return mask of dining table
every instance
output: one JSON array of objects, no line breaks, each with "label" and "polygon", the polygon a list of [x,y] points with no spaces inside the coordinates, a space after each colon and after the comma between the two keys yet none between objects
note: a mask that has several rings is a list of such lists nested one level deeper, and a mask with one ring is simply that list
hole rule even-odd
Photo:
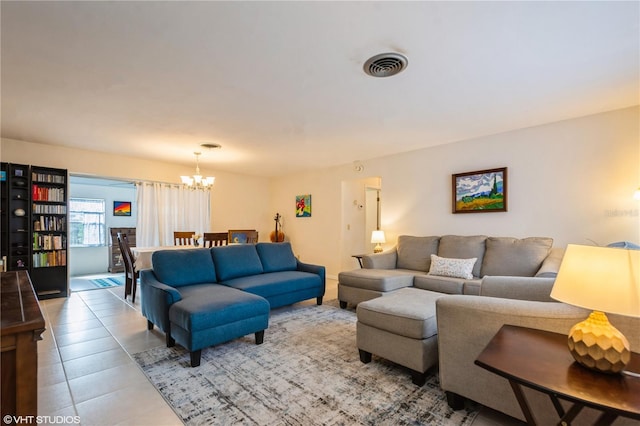
[{"label": "dining table", "polygon": [[134,267],[136,271],[140,271],[144,269],[153,269],[152,258],[153,252],[164,250],[191,249],[201,248],[201,246],[187,245],[172,245],[170,246],[164,246],[142,247],[131,247],[132,253],[135,259],[134,263]]}]

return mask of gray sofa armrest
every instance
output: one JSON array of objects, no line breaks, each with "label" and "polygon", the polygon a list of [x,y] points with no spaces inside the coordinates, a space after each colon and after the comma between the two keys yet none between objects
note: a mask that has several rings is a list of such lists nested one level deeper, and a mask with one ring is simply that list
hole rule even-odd
[{"label": "gray sofa armrest", "polygon": [[[499,329],[505,324],[527,327],[566,334],[574,324],[585,319],[590,314],[588,310],[560,303],[523,301],[477,296],[447,295],[436,300],[437,312],[440,386],[443,390],[457,394],[522,420],[523,416],[508,381],[476,365],[474,361]],[[525,388],[525,393],[539,424],[557,424],[557,417],[548,396]],[[640,319],[609,315],[612,324],[630,339],[631,351],[639,351],[640,336],[637,332]],[[576,420],[576,424],[592,424],[597,417],[597,413],[589,409],[585,409]],[[585,417],[590,418],[591,422],[584,422]]]},{"label": "gray sofa armrest", "polygon": [[381,253],[372,254],[368,255],[364,255],[362,259],[363,263],[363,268],[368,269],[396,269],[397,259],[397,251],[395,247],[392,249],[388,250]]},{"label": "gray sofa armrest", "polygon": [[140,273],[140,285],[142,296],[141,311],[145,318],[157,326],[165,333],[169,331],[169,307],[174,303],[182,299],[180,292],[175,288],[167,285],[157,280],[153,270],[142,270]]},{"label": "gray sofa armrest", "polygon": [[537,277],[554,278],[556,277],[561,265],[565,250],[566,249],[560,248],[552,248],[549,254],[545,259],[542,264],[540,268],[535,275]]},{"label": "gray sofa armrest", "polygon": [[485,276],[480,287],[480,296],[495,297],[510,299],[525,300],[543,302],[556,302],[549,296],[556,278],[520,277],[492,276]]}]

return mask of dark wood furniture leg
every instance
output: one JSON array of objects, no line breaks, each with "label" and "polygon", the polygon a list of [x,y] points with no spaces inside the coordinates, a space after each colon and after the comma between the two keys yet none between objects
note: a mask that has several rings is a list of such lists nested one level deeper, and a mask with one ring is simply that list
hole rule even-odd
[{"label": "dark wood furniture leg", "polygon": [[191,367],[196,367],[200,366],[201,360],[201,350],[198,350],[190,352],[190,363]]},{"label": "dark wood furniture leg", "polygon": [[166,346],[169,347],[174,347],[175,345],[175,338],[174,340],[168,332],[167,332],[165,336],[166,338]]},{"label": "dark wood furniture leg", "polygon": [[363,350],[359,349],[359,356],[362,363],[370,363],[372,359],[372,354]]},{"label": "dark wood furniture leg", "polygon": [[509,382],[516,398],[524,415],[528,425],[532,426],[536,426],[536,423],[521,387],[519,384],[509,379]]},{"label": "dark wood furniture leg", "polygon": [[453,392],[447,391],[445,391],[445,393],[449,407],[456,411],[459,410],[463,409],[465,405],[465,398]]},{"label": "dark wood furniture leg", "polygon": [[255,341],[256,345],[259,345],[263,343],[264,339],[264,330],[260,331],[255,333]]},{"label": "dark wood furniture leg", "polygon": [[411,373],[412,383],[417,386],[422,387],[426,382],[427,374],[426,372],[422,373],[418,371],[412,370],[411,369]]}]

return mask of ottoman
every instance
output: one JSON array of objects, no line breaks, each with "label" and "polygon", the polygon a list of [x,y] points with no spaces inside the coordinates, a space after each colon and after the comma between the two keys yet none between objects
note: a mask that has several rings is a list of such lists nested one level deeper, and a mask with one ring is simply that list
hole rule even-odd
[{"label": "ottoman", "polygon": [[369,363],[374,354],[410,369],[413,383],[421,387],[426,382],[426,372],[438,363],[436,310],[435,301],[445,294],[414,288],[402,288],[388,295],[360,303],[356,310],[357,314],[356,335],[360,358],[363,363]]},{"label": "ottoman", "polygon": [[168,339],[168,346],[172,346],[176,341],[190,352],[191,367],[196,367],[200,365],[201,349],[244,336],[254,332],[256,344],[262,344],[264,336],[264,331],[268,326],[270,306],[267,300],[259,296],[229,287],[217,284],[211,284],[202,286],[191,286],[180,288],[182,299],[171,306],[169,310],[170,331],[171,339]]}]

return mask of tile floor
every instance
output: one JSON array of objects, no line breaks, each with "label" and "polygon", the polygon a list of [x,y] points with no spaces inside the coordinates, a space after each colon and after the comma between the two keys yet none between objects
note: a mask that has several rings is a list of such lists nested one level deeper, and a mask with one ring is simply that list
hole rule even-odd
[{"label": "tile floor", "polygon": [[[130,355],[147,349],[165,344],[164,334],[157,330],[147,331],[146,320],[140,313],[140,297],[134,304],[122,298],[123,287],[74,292],[69,297],[40,301],[47,328],[38,344],[38,416],[78,416],[82,425],[182,425],[181,421],[148,380]],[[473,425],[508,424],[517,424],[490,413],[483,412]],[[326,300],[337,298],[337,281],[327,280]],[[304,303],[316,303],[312,300]]]}]

